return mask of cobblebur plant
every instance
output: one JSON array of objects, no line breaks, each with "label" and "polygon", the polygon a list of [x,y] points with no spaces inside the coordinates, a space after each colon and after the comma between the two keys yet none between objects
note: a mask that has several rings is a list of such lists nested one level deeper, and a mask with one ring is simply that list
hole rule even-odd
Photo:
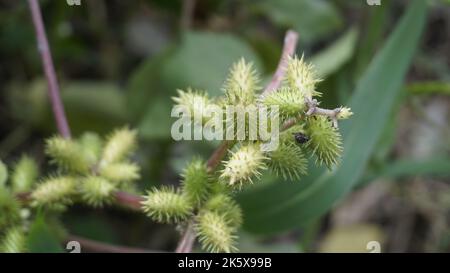
[{"label": "cobblebur plant", "polygon": [[280,124],[279,146],[276,150],[264,152],[261,145],[265,142],[261,139],[255,140],[246,139],[238,141],[226,141],[227,155],[217,168],[198,158],[193,159],[183,171],[181,188],[177,189],[170,187],[154,188],[149,191],[142,202],[143,209],[149,217],[158,222],[175,224],[184,230],[192,226],[196,237],[204,250],[212,252],[229,252],[236,251],[236,233],[243,220],[240,206],[233,200],[233,194],[258,180],[262,172],[267,169],[284,179],[297,180],[302,176],[307,174],[307,158],[312,157],[317,165],[324,165],[329,169],[338,164],[342,149],[342,143],[337,121],[348,118],[353,114],[348,107],[340,107],[332,110],[319,107],[320,92],[316,89],[316,85],[320,80],[317,76],[312,65],[305,62],[304,58],[293,57],[288,59],[286,71],[281,87],[276,90],[260,92],[258,76],[252,65],[242,59],[233,65],[223,87],[224,96],[216,98],[209,98],[206,92],[193,90],[179,91],[179,96],[173,99],[177,105],[182,107],[193,116],[195,111],[204,114],[200,122],[204,125],[210,117],[206,115],[205,109],[212,105],[223,107],[227,105],[240,106],[277,106],[279,110]]},{"label": "cobblebur plant", "polygon": [[[337,164],[342,151],[341,136],[337,127],[337,120],[349,118],[352,114],[349,108],[341,107],[332,110],[319,108],[317,98],[321,93],[316,90],[317,77],[312,66],[306,63],[303,58],[294,57],[288,60],[284,81],[279,89],[259,94],[259,79],[251,64],[242,59],[233,66],[223,88],[225,95],[219,98],[209,98],[206,92],[194,91],[179,91],[179,96],[173,100],[190,112],[199,111],[204,114],[200,120],[203,125],[210,119],[203,110],[212,105],[224,108],[228,105],[239,106],[269,107],[277,106],[281,121],[278,149],[269,151],[262,150],[263,139],[250,140],[246,131],[244,140],[228,140],[223,143],[225,158],[221,163],[219,156],[213,164],[196,157],[183,169],[181,188],[165,187],[151,189],[143,199],[142,210],[156,222],[176,224],[183,231],[192,227],[193,232],[204,250],[212,252],[236,252],[236,233],[243,221],[242,211],[233,197],[234,193],[257,181],[266,169],[287,180],[297,180],[307,173],[307,157],[314,157],[316,164],[324,165],[330,169]],[[77,139],[73,139],[56,136],[47,140],[45,151],[54,169],[52,173],[40,178],[37,163],[25,155],[13,167],[9,178],[7,168],[0,162],[0,252],[26,252],[26,236],[34,213],[41,211],[57,215],[76,202],[94,207],[111,204],[117,191],[136,191],[133,182],[140,178],[138,165],[129,159],[136,146],[136,132],[127,128],[114,131],[106,140],[94,133],[86,133]],[[234,129],[237,121],[236,117],[232,119]]]},{"label": "cobblebur plant", "polygon": [[[130,161],[130,156],[136,146],[136,132],[128,129],[124,128],[114,132],[104,140],[94,133],[85,133],[78,139],[68,139],[57,136],[51,138],[46,141],[46,153],[55,172],[42,178],[38,178],[39,173],[37,163],[32,159],[26,156],[22,157],[12,169],[9,179],[7,174],[6,167],[0,162],[0,184],[0,252],[26,252],[26,235],[30,224],[31,212],[45,211],[50,214],[58,214],[64,211],[71,204],[80,203],[95,207],[101,207],[111,203],[114,199],[114,192],[121,190],[134,191],[133,182],[140,178],[138,165]],[[29,192],[23,199],[29,199],[28,202],[19,202],[19,196]]]}]

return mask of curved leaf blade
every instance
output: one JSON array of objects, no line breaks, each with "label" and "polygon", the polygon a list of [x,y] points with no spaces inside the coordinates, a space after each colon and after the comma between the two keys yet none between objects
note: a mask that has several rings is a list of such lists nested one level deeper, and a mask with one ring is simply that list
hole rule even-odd
[{"label": "curved leaf blade", "polygon": [[242,194],[238,198],[244,211],[245,217],[244,227],[249,231],[257,233],[270,233],[282,231],[305,224],[323,214],[348,192],[355,185],[362,174],[393,108],[395,99],[400,92],[402,83],[419,40],[425,22],[426,8],[425,1],[416,0],[408,9],[382,49],[374,59],[358,84],[350,103],[355,115],[350,121],[342,123],[341,128],[345,140],[344,145],[345,149],[340,167],[330,172],[322,172],[316,169],[312,171],[308,178],[300,183],[273,183]]}]

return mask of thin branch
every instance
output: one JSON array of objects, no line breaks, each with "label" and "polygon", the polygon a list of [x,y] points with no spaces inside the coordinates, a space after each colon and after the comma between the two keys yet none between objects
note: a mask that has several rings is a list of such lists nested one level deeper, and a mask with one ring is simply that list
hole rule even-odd
[{"label": "thin branch", "polygon": [[39,50],[48,85],[49,95],[54,115],[57,125],[59,133],[66,138],[70,138],[71,135],[64,109],[60,96],[60,92],[58,84],[51,54],[45,30],[39,5],[37,0],[28,0],[29,5],[36,34],[38,50]]},{"label": "thin branch", "polygon": [[283,123],[281,127],[281,131],[284,131],[295,125],[299,120],[299,117],[295,117],[297,118],[291,118],[287,120]]},{"label": "thin branch", "polygon": [[15,195],[17,200],[22,203],[25,204],[26,204],[30,203],[31,199],[31,193],[29,192],[24,192],[22,193],[18,193]]},{"label": "thin branch", "polygon": [[220,146],[216,149],[210,157],[207,162],[208,171],[211,172],[213,172],[217,167],[220,163],[220,162],[225,155],[230,145],[230,141],[223,141]]},{"label": "thin branch", "polygon": [[180,26],[182,30],[186,30],[190,28],[192,24],[192,21],[194,13],[196,2],[196,0],[181,0],[183,1],[182,6],[182,11],[180,23]]},{"label": "thin branch", "polygon": [[131,247],[114,245],[93,240],[81,237],[74,235],[69,235],[66,240],[66,242],[75,241],[79,243],[81,247],[82,252],[89,252],[112,253],[155,253],[160,251],[154,251],[146,249],[140,248]]},{"label": "thin branch", "polygon": [[310,116],[311,115],[321,115],[326,116],[330,118],[334,127],[338,126],[337,118],[342,109],[342,107],[337,108],[333,109],[327,109],[318,107],[319,103],[316,99],[306,99],[306,104],[308,108],[306,115]]},{"label": "thin branch", "polygon": [[195,240],[195,236],[193,224],[194,223],[190,222],[189,223],[175,251],[177,253],[188,253],[192,251],[192,248]]},{"label": "thin branch", "polygon": [[140,210],[142,206],[141,203],[144,199],[144,198],[138,195],[133,194],[121,191],[119,191],[115,193],[115,198],[117,203],[128,208],[136,210]]},{"label": "thin branch", "polygon": [[262,94],[263,96],[278,89],[284,77],[289,57],[294,55],[298,40],[298,33],[292,30],[288,30],[285,36],[283,50],[278,66],[271,80],[265,89]]}]

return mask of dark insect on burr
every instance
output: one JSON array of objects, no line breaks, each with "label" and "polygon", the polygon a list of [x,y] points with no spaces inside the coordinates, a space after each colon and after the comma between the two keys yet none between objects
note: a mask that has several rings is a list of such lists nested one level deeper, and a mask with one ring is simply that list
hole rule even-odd
[{"label": "dark insect on burr", "polygon": [[302,133],[298,132],[299,133],[294,133],[294,137],[296,142],[300,144],[303,144],[309,141],[310,138],[306,135]]}]

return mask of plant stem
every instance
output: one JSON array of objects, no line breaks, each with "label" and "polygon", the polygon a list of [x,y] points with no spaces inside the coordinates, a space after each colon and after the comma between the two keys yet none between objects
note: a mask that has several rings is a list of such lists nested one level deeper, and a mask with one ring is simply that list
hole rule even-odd
[{"label": "plant stem", "polygon": [[131,209],[140,210],[141,208],[141,203],[144,199],[143,197],[129,193],[121,191],[119,191],[115,193],[115,198],[117,203]]},{"label": "plant stem", "polygon": [[194,12],[196,3],[196,0],[182,0],[182,8],[181,15],[180,26],[182,30],[187,30],[191,27],[193,19]]},{"label": "plant stem", "polygon": [[39,50],[48,85],[48,92],[59,133],[66,138],[70,138],[71,135],[64,109],[60,96],[59,86],[57,80],[52,58],[45,30],[39,5],[37,0],[28,0],[29,7],[31,12],[34,27],[36,33],[38,50]]},{"label": "plant stem", "polygon": [[191,223],[190,221],[177,247],[175,251],[177,253],[188,253],[192,251],[192,247],[194,243],[195,239],[194,229],[192,221]]},{"label": "plant stem", "polygon": [[159,251],[154,251],[146,249],[132,247],[112,245],[107,243],[100,242],[77,236],[75,235],[70,235],[66,238],[66,242],[75,241],[79,243],[81,247],[81,251],[106,253],[155,253]]},{"label": "plant stem", "polygon": [[298,40],[298,33],[292,30],[288,30],[285,36],[283,49],[278,66],[271,80],[265,89],[262,94],[263,96],[278,89],[284,77],[287,65],[289,59],[295,52]]},{"label": "plant stem", "polygon": [[213,172],[217,167],[219,165],[221,160],[225,155],[230,145],[230,141],[223,141],[220,146],[216,149],[210,157],[207,162],[208,172]]},{"label": "plant stem", "polygon": [[306,115],[310,116],[311,115],[321,115],[326,116],[330,118],[334,127],[338,126],[337,120],[337,116],[340,112],[342,108],[328,109],[326,109],[318,107],[319,103],[314,99],[310,99],[306,98],[306,104],[308,108]]}]

